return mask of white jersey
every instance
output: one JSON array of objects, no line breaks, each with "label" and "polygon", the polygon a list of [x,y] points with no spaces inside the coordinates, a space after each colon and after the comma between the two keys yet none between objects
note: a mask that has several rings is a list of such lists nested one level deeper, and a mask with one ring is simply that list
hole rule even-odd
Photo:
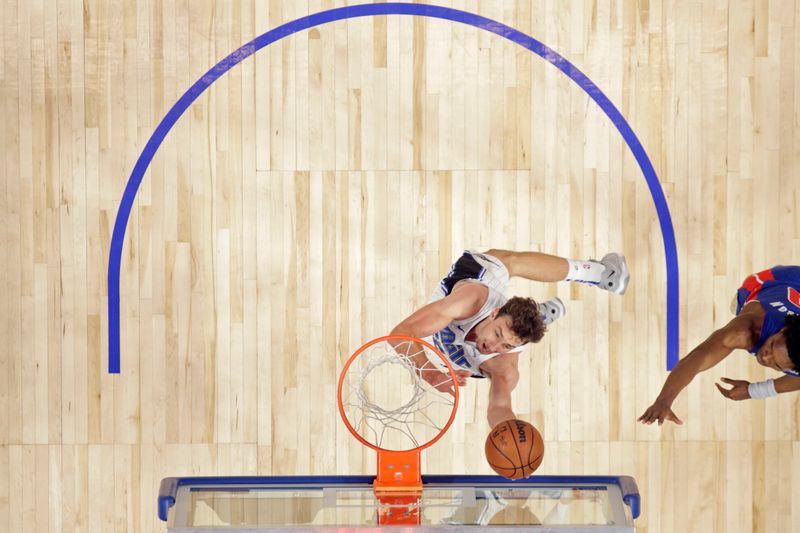
[{"label": "white jersey", "polygon": [[[455,365],[472,372],[474,377],[485,377],[480,369],[482,363],[500,354],[499,353],[481,354],[474,341],[467,341],[466,337],[470,331],[496,308],[503,306],[507,300],[503,292],[508,283],[508,273],[504,265],[497,259],[488,255],[467,251],[453,266],[450,272],[431,297],[431,302],[446,297],[458,282],[480,283],[488,288],[488,297],[479,311],[474,315],[465,319],[453,321],[440,331],[424,339],[432,344]],[[510,352],[518,352],[523,349],[519,346]]]}]

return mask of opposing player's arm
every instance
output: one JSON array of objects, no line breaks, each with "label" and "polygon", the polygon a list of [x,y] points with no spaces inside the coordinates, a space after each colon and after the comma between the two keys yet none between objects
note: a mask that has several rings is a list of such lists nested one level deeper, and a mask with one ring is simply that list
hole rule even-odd
[{"label": "opposing player's arm", "polygon": [[473,315],[481,308],[487,297],[488,290],[485,286],[477,284],[468,284],[459,287],[446,297],[426,305],[413,313],[393,328],[391,335],[404,335],[422,338],[429,336],[443,329],[452,321],[467,318]]},{"label": "opposing player's arm", "polygon": [[711,368],[720,362],[736,349],[748,347],[749,335],[749,323],[737,316],[725,326],[715,331],[685,357],[681,359],[670,373],[658,398],[671,404],[683,388],[687,386],[696,375]]},{"label": "opposing player's arm", "polygon": [[790,376],[786,375],[779,378],[775,379],[775,388],[778,393],[792,392],[800,390],[800,377]]},{"label": "opposing player's arm", "polygon": [[713,332],[710,336],[676,364],[675,368],[671,371],[659,395],[653,404],[638,420],[646,424],[658,421],[659,425],[665,420],[669,420],[679,424],[683,422],[671,411],[671,406],[677,396],[692,380],[699,373],[716,365],[736,349],[750,347],[752,343],[752,317],[740,315],[731,320],[727,325]]},{"label": "opposing player's arm", "polygon": [[504,421],[516,418],[512,408],[511,399],[511,394],[518,383],[519,379],[518,361],[519,357],[518,353],[514,352],[494,357],[484,362],[480,367],[481,371],[490,378],[489,404],[487,410],[487,418],[491,428]]},{"label": "opposing player's arm", "polygon": [[[721,381],[731,387],[729,388],[724,387],[717,383],[716,385],[721,394],[727,398],[736,401],[751,399],[750,390],[751,382],[744,380],[739,380],[722,377]],[[787,375],[773,380],[773,385],[776,393],[781,393],[792,392],[800,390],[800,377],[790,376]],[[767,382],[761,382],[762,385]]]}]

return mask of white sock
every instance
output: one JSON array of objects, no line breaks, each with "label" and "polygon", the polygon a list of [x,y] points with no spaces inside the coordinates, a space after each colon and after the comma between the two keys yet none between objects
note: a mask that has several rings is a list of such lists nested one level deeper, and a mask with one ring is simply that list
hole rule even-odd
[{"label": "white sock", "polygon": [[600,282],[602,273],[606,268],[602,263],[595,261],[583,261],[568,259],[569,267],[569,271],[564,281],[575,281],[596,284]]}]

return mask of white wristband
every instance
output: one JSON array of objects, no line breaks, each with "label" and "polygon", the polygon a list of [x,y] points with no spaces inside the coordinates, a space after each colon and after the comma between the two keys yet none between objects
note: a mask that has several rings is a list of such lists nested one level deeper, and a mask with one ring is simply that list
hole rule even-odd
[{"label": "white wristband", "polygon": [[749,394],[752,399],[763,399],[776,396],[778,394],[775,388],[774,379],[768,379],[768,380],[756,383],[752,383],[748,385],[748,390]]}]

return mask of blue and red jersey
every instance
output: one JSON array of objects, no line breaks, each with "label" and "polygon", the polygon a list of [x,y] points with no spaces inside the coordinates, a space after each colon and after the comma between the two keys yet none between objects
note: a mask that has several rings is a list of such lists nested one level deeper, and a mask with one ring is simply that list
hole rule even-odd
[{"label": "blue and red jersey", "polygon": [[[758,301],[764,310],[765,314],[759,337],[755,345],[747,350],[754,355],[771,336],[779,332],[785,326],[785,320],[788,315],[800,314],[800,266],[783,266],[779,265],[750,276],[744,281],[737,293],[737,305],[736,314],[739,314],[744,305],[752,301]],[[789,375],[800,375],[796,372],[786,371]]]}]

